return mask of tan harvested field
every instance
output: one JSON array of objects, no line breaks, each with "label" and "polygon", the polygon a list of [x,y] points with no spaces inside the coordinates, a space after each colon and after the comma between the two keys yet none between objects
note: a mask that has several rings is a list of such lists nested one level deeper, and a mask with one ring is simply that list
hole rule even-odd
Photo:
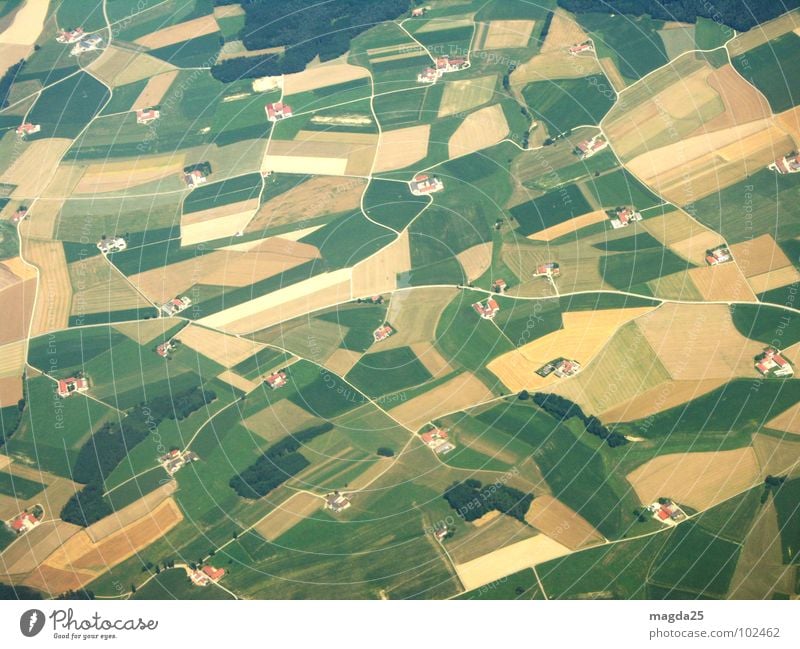
[{"label": "tan harvested field", "polygon": [[781,413],[765,424],[765,427],[784,432],[800,435],[800,402]]},{"label": "tan harvested field", "polygon": [[[85,163],[76,163],[66,164],[62,163],[56,169],[50,181],[40,196],[43,199],[62,199],[71,196],[77,184],[80,180],[88,165]],[[41,207],[44,201],[39,201],[38,207]]]},{"label": "tan harvested field", "polygon": [[0,470],[3,470],[12,463],[13,459],[6,455],[0,454]]},{"label": "tan harvested field", "polygon": [[391,297],[387,313],[387,320],[395,329],[395,334],[381,343],[383,349],[400,347],[419,342],[433,342],[436,337],[436,327],[442,312],[450,301],[456,296],[456,288],[430,287],[424,287],[408,290],[396,291]]},{"label": "tan harvested field", "polygon": [[657,298],[673,300],[691,300],[702,301],[703,298],[687,271],[680,271],[668,275],[662,276],[653,280],[646,282],[652,293]]},{"label": "tan harvested field", "polygon": [[690,278],[705,300],[714,301],[733,301],[737,300],[752,301],[756,300],[752,290],[746,279],[735,263],[728,263],[716,266],[709,266],[691,269],[687,271]]},{"label": "tan harvested field", "polygon": [[430,124],[415,126],[387,131],[383,131],[380,137],[373,173],[379,173],[404,168],[417,162],[427,156],[430,131]]},{"label": "tan harvested field", "polygon": [[8,287],[0,290],[0,312],[3,316],[3,325],[0,329],[0,345],[10,343],[27,337],[36,293],[37,284],[36,279],[32,278],[24,281],[19,281]]},{"label": "tan harvested field", "polygon": [[256,208],[255,206],[246,210],[214,218],[213,220],[208,220],[186,225],[181,227],[181,246],[187,246],[230,237],[242,232],[255,214]]},{"label": "tan harvested field", "polygon": [[124,190],[140,185],[157,181],[180,173],[185,164],[185,153],[181,152],[176,154],[169,154],[110,162],[97,163],[89,165],[80,180],[75,187],[75,194],[92,194]]},{"label": "tan harvested field", "polygon": [[213,14],[216,19],[220,19],[245,15],[245,11],[241,4],[231,4],[229,5],[215,6],[213,10]]},{"label": "tan harvested field", "polygon": [[178,70],[174,70],[151,77],[142,91],[133,104],[132,109],[136,109],[147,108],[159,104],[178,74]]},{"label": "tan harvested field", "polygon": [[567,48],[572,45],[586,41],[589,37],[586,33],[574,19],[564,10],[559,8],[554,11],[552,20],[546,37],[541,49],[543,53]]},{"label": "tan harvested field", "polygon": [[737,264],[747,278],[759,275],[791,265],[791,261],[777,244],[771,234],[768,233],[730,246],[731,251]]},{"label": "tan harvested field", "polygon": [[525,521],[547,536],[573,550],[604,542],[604,537],[590,524],[583,517],[551,495],[544,494],[536,496],[525,516]]},{"label": "tan harvested field", "polygon": [[435,378],[439,378],[451,372],[452,368],[449,363],[438,351],[432,343],[416,343],[410,346],[412,350],[425,367],[431,374]]},{"label": "tan harvested field", "polygon": [[614,61],[611,57],[602,57],[599,61],[602,71],[617,92],[621,92],[625,88],[627,84],[625,80],[622,76]]},{"label": "tan harvested field", "polygon": [[[120,55],[109,62],[108,73],[113,75],[113,85],[117,87],[145,79],[168,72],[178,70],[175,66],[160,59],[145,53],[139,53],[125,65],[125,55],[130,54],[126,51],[120,49]],[[102,61],[102,58],[97,61]]]},{"label": "tan harvested field", "polygon": [[[249,430],[270,442],[274,441],[313,425],[318,421],[312,414],[287,399],[282,399],[276,403],[250,416],[242,422]],[[266,375],[269,368],[263,368]]]},{"label": "tan harvested field", "polygon": [[792,284],[800,281],[800,274],[794,266],[789,266],[749,278],[748,281],[754,293],[759,294],[777,288]]},{"label": "tan harvested field", "polygon": [[58,520],[53,522],[46,522],[27,533],[16,543],[0,554],[0,572],[11,575],[25,574],[33,570],[60,546],[83,529],[78,526]]},{"label": "tan harvested field", "polygon": [[336,349],[323,364],[325,368],[334,373],[343,376],[348,373],[361,357],[363,353],[345,349]]},{"label": "tan harvested field", "polygon": [[42,30],[47,16],[50,0],[27,0],[24,4],[17,10],[10,25],[0,33],[0,44],[34,45]]},{"label": "tan harvested field", "polygon": [[487,50],[510,48],[519,48],[526,47],[530,39],[535,22],[530,20],[495,20],[490,22],[483,44],[482,49]]},{"label": "tan harvested field", "polygon": [[467,281],[472,281],[483,275],[491,266],[492,258],[493,242],[490,241],[485,243],[475,245],[457,254],[456,257],[461,265],[467,277]]},{"label": "tan harvested field", "polygon": [[[343,134],[323,135],[325,131],[315,132],[315,138],[289,141],[281,140],[272,140],[262,163],[262,170],[289,173],[301,173],[319,175],[356,175],[365,176],[370,173],[375,154],[378,135],[362,138],[360,134]],[[348,141],[342,141],[345,135],[349,135]]]},{"label": "tan harvested field", "polygon": [[795,107],[777,115],[774,119],[777,124],[785,131],[791,135],[796,145],[800,145],[800,106]]},{"label": "tan harvested field", "polygon": [[754,372],[752,358],[762,350],[763,344],[747,339],[738,332],[733,323],[727,305],[707,305],[677,304],[667,303],[636,321],[637,325],[646,338],[673,379],[678,380],[692,380],[722,378],[730,379],[736,376],[752,376]]},{"label": "tan harvested field", "polygon": [[268,541],[274,541],[297,524],[313,514],[322,507],[324,503],[322,498],[305,492],[300,492],[293,495],[257,523],[253,528]]},{"label": "tan harvested field", "polygon": [[469,114],[463,121],[449,139],[448,148],[450,158],[468,154],[492,146],[507,136],[509,129],[504,113],[500,104],[494,104]]},{"label": "tan harvested field", "polygon": [[[17,377],[21,377],[26,357],[27,345],[26,340],[19,340],[0,347],[0,376],[6,377],[10,376]],[[3,404],[7,406],[12,404]]]},{"label": "tan harvested field", "polygon": [[358,208],[367,182],[360,178],[347,178],[324,176],[319,176],[310,179],[265,202],[247,227],[245,232],[254,232],[284,225],[308,218],[317,217]]},{"label": "tan harvested field", "polygon": [[220,218],[235,215],[246,212],[253,212],[259,207],[259,199],[256,198],[243,201],[221,205],[210,209],[182,214],[181,219],[181,225],[182,227],[219,220]]},{"label": "tan harvested field", "polygon": [[40,200],[30,209],[30,217],[20,224],[20,236],[41,239],[51,239],[55,232],[57,219],[64,202],[63,200]]},{"label": "tan harvested field", "polygon": [[280,239],[286,241],[296,242],[304,238],[324,226],[318,225],[282,233],[278,236],[272,237],[266,237],[262,239],[256,239],[237,244],[230,245],[219,248],[221,250],[239,252],[248,252],[259,247],[265,242],[271,239]]},{"label": "tan harvested field", "polygon": [[563,317],[563,328],[524,345],[491,361],[487,366],[510,390],[515,392],[525,389],[536,389],[560,382],[559,378],[552,374],[547,377],[538,376],[535,371],[555,358],[562,357],[578,361],[584,367],[597,355],[618,329],[628,322],[652,312],[653,306],[629,309],[612,309],[596,311],[564,312]]},{"label": "tan harvested field", "polygon": [[245,378],[236,373],[231,370],[226,370],[217,376],[218,379],[246,393],[252,392],[258,388],[260,384]]},{"label": "tan harvested field", "polygon": [[36,269],[17,256],[3,261],[0,265],[4,270],[4,272],[10,272],[19,279],[15,279],[10,283],[15,283],[20,279],[24,281],[25,280],[37,277]]},{"label": "tan harvested field", "polygon": [[89,526],[84,530],[93,543],[97,543],[114,533],[150,514],[155,511],[158,506],[175,492],[178,484],[174,481],[170,481],[127,506]]},{"label": "tan harvested field", "polygon": [[796,477],[800,472],[800,440],[791,433],[782,438],[760,433],[753,436],[752,446],[758,460],[761,478],[765,478],[769,475],[781,475]]},{"label": "tan harvested field", "polygon": [[103,256],[94,256],[68,265],[73,292],[71,310],[73,316],[150,306],[149,304]]},{"label": "tan harvested field", "polygon": [[669,380],[641,393],[633,398],[610,408],[599,415],[604,422],[626,422],[645,418],[651,415],[688,402],[716,389],[728,381],[724,378],[676,381]]},{"label": "tan harvested field", "polygon": [[213,15],[207,15],[177,24],[152,32],[133,41],[137,44],[150,49],[155,49],[182,42],[217,32],[219,27]]},{"label": "tan harvested field", "polygon": [[21,243],[24,258],[39,269],[39,281],[37,298],[30,332],[33,336],[67,327],[71,309],[72,291],[70,279],[63,247],[61,242],[30,239],[24,239]]},{"label": "tan harvested field", "polygon": [[771,111],[769,104],[764,96],[752,85],[745,80],[729,63],[715,70],[708,76],[707,81],[710,87],[717,92],[725,105],[725,112],[706,123],[698,132],[709,131],[770,117]]},{"label": "tan harvested field", "polygon": [[728,592],[728,599],[770,600],[775,592],[792,593],[794,589],[794,566],[784,565],[779,521],[773,501],[764,505],[752,525],[743,543]]},{"label": "tan harvested field", "polygon": [[471,373],[465,372],[417,397],[410,400],[390,410],[390,415],[412,430],[418,430],[423,424],[444,414],[461,410],[487,400],[494,396],[488,388]]},{"label": "tan harvested field", "polygon": [[796,9],[767,22],[761,23],[758,27],[737,35],[727,46],[730,56],[734,57],[800,27],[800,10]]},{"label": "tan harvested field", "polygon": [[[29,45],[21,44],[4,43],[0,42],[0,74],[4,74],[9,68],[17,63],[21,60],[27,58],[33,48]],[[0,39],[2,39],[2,34],[0,34]]]},{"label": "tan harvested field", "polygon": [[394,290],[397,285],[396,274],[411,270],[411,261],[408,230],[406,229],[391,243],[370,257],[359,263],[352,269],[352,292],[355,297],[366,297]]},{"label": "tan harvested field", "polygon": [[[674,253],[691,262],[698,265],[705,265],[706,251],[724,243],[722,236],[714,231],[705,229],[700,224],[696,224],[694,230],[696,233],[682,240],[667,245]],[[674,217],[681,213],[674,213],[668,216]],[[646,225],[648,230],[652,229]]]},{"label": "tan harvested field", "polygon": [[302,72],[285,75],[284,80],[284,96],[295,94],[333,85],[340,84],[369,76],[369,72],[366,68],[336,61],[325,64],[310,67]]},{"label": "tan harvested field", "polygon": [[336,271],[325,273],[228,309],[199,320],[200,324],[221,329],[237,334],[251,333],[297,316],[340,303],[351,299],[351,269],[341,269]]},{"label": "tan harvested field", "polygon": [[64,154],[71,145],[72,141],[64,138],[46,138],[25,144],[24,150],[13,162],[9,168],[0,176],[0,183],[12,184],[17,186],[13,193],[14,198],[38,197],[50,181],[53,171]]},{"label": "tan harvested field", "polygon": [[446,543],[447,550],[455,564],[463,564],[482,557],[501,548],[509,547],[519,542],[536,536],[536,532],[529,526],[509,516],[493,516],[491,512],[480,519],[462,527],[459,535]]},{"label": "tan harvested field", "polygon": [[438,112],[438,118],[465,112],[488,102],[493,98],[498,75],[487,75],[480,77],[446,82]]},{"label": "tan harvested field", "polygon": [[491,510],[479,518],[471,522],[473,526],[480,528],[494,520],[502,514],[499,510]]},{"label": "tan harvested field", "polygon": [[23,389],[23,384],[21,376],[23,368],[20,362],[18,375],[12,376],[4,376],[0,377],[0,407],[4,407],[11,406],[18,403],[24,396]]},{"label": "tan harvested field", "polygon": [[113,325],[115,329],[141,345],[145,345],[165,335],[165,333],[179,323],[179,320],[171,318],[159,318],[157,319],[144,320]]},{"label": "tan harvested field", "polygon": [[705,510],[755,485],[759,480],[760,474],[756,455],[752,448],[745,448],[727,451],[692,453],[677,453],[658,456],[640,466],[626,476],[642,503],[648,504],[663,496],[701,511]]},{"label": "tan harvested field", "polygon": [[548,242],[563,236],[574,233],[583,228],[607,220],[608,216],[605,210],[598,210],[573,218],[535,233],[527,237],[532,240]]},{"label": "tan harvested field", "polygon": [[242,338],[226,335],[216,331],[191,324],[180,331],[177,338],[185,345],[225,367],[230,368],[253,355],[266,346],[261,343]]},{"label": "tan harvested field", "polygon": [[529,567],[569,554],[571,550],[566,546],[542,534],[518,542],[462,564],[456,564],[455,568],[462,583],[467,590],[477,588]]}]

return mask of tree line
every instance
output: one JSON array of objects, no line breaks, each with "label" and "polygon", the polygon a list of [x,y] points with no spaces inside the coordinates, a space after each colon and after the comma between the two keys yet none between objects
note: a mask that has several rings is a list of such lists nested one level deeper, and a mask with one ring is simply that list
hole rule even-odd
[{"label": "tree line", "polygon": [[623,436],[609,430],[595,415],[586,415],[579,405],[559,395],[536,392],[533,396],[533,401],[546,412],[563,421],[575,417],[581,420],[585,427],[587,432],[602,439],[612,448],[627,444],[628,440]]},{"label": "tree line", "polygon": [[488,512],[496,510],[523,522],[526,514],[533,500],[533,495],[525,493],[501,483],[494,483],[484,487],[480,481],[475,479],[468,479],[461,482],[455,482],[444,493],[443,497],[459,516],[468,522],[479,519]]}]

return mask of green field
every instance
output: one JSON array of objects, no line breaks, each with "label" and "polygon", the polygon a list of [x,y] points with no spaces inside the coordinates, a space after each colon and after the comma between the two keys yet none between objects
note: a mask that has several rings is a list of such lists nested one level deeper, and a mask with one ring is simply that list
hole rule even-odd
[{"label": "green field", "polygon": [[706,18],[698,17],[695,27],[695,39],[696,47],[700,49],[712,49],[720,47],[728,40],[734,36],[733,30],[726,26],[716,21]]},{"label": "green field", "polygon": [[51,372],[58,376],[65,375],[82,368],[85,363],[106,352],[114,346],[128,340],[126,336],[111,328],[103,327],[94,327],[78,330],[57,332],[53,337],[47,336],[41,336],[31,340],[28,352],[28,363],[41,370]]},{"label": "green field", "polygon": [[604,115],[611,109],[616,97],[611,84],[604,75],[593,75],[579,79],[569,79],[538,81],[527,85],[523,90],[523,95],[528,106],[537,118],[542,120],[551,136],[569,131],[577,126],[598,124]]},{"label": "green field", "polygon": [[429,198],[413,196],[406,183],[377,179],[373,179],[369,186],[364,197],[364,207],[367,214],[371,219],[399,231],[406,227],[429,202]]},{"label": "green field", "polygon": [[107,26],[103,13],[103,0],[63,0],[59,3],[56,14],[59,26],[65,29],[73,29],[77,27],[81,27],[88,32],[101,29]]},{"label": "green field", "polygon": [[474,590],[463,593],[456,598],[462,600],[523,600],[544,599],[537,582],[536,577],[532,569],[525,569]]},{"label": "green field", "polygon": [[648,295],[650,290],[643,284],[655,279],[694,267],[693,265],[658,243],[656,246],[618,254],[607,255],[599,259],[599,271],[604,281],[618,289]]},{"label": "green field", "polygon": [[625,169],[620,169],[585,182],[588,189],[602,207],[609,208],[620,206],[631,206],[640,211],[659,204],[661,200],[637,180]]},{"label": "green field", "polygon": [[373,333],[375,329],[385,322],[386,308],[384,304],[355,304],[340,306],[331,311],[318,315],[317,318],[322,321],[334,323],[342,329],[340,346],[346,349],[363,352],[367,350],[374,342]]},{"label": "green field", "polygon": [[800,341],[800,316],[794,312],[766,305],[739,304],[730,306],[733,323],[739,332],[746,337],[768,344],[774,344],[781,348],[787,347]]},{"label": "green field", "polygon": [[362,356],[353,368],[346,374],[346,379],[367,396],[376,397],[395,392],[424,383],[432,378],[432,376],[409,347],[401,347],[395,349],[379,351]]},{"label": "green field", "polygon": [[44,489],[45,484],[8,473],[4,471],[0,473],[0,494],[12,497],[22,501],[27,500],[34,497]]},{"label": "green field", "polygon": [[521,234],[527,236],[581,215],[593,211],[591,207],[577,185],[569,185],[560,189],[551,191],[537,198],[513,207],[510,212],[519,225],[517,231]]},{"label": "green field", "polygon": [[261,192],[262,182],[260,173],[253,173],[230,178],[219,182],[203,185],[194,190],[186,197],[183,207],[183,213],[190,213],[257,198]]},{"label": "green field", "polygon": [[800,564],[800,517],[798,517],[798,504],[800,500],[800,479],[795,478],[787,481],[778,489],[774,496],[774,503],[778,515],[784,564]]},{"label": "green field", "polygon": [[800,95],[796,89],[800,86],[800,70],[798,66],[786,64],[790,61],[796,61],[800,55],[800,36],[790,31],[782,36],[733,58],[733,64],[743,77],[758,88],[766,97],[774,113],[782,112],[800,103]]},{"label": "green field", "polygon": [[131,599],[138,600],[229,600],[233,598],[230,594],[221,588],[211,584],[205,587],[194,586],[182,567],[163,571],[143,587],[137,590]]},{"label": "green field", "polygon": [[109,96],[107,88],[87,73],[80,73],[44,89],[28,115],[28,121],[41,125],[42,129],[36,138],[52,137],[75,138],[101,109]]}]

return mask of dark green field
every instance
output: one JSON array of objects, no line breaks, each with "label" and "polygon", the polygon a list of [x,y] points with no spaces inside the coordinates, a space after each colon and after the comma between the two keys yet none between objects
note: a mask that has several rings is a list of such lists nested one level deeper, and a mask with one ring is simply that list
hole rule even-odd
[{"label": "dark green field", "polygon": [[205,587],[198,587],[193,584],[182,568],[163,571],[146,585],[138,590],[131,599],[140,600],[229,600],[233,598],[228,592],[212,584]]},{"label": "dark green field", "polygon": [[374,342],[373,335],[374,330],[384,322],[387,308],[383,305],[371,304],[356,304],[354,305],[345,305],[338,307],[333,311],[316,316],[321,320],[335,323],[346,330],[342,339],[341,347],[355,351],[365,352]]},{"label": "dark green field", "polygon": [[391,393],[423,383],[433,377],[408,346],[399,348],[367,354],[361,358],[346,376],[347,380],[368,396],[376,397]]},{"label": "dark green field", "polygon": [[800,341],[800,315],[788,310],[765,305],[738,304],[730,307],[733,322],[739,332],[746,337],[768,344],[774,344],[780,348],[787,347]]},{"label": "dark green field", "polygon": [[603,75],[593,75],[586,78],[539,81],[527,85],[523,90],[523,95],[528,106],[538,119],[543,120],[551,136],[566,132],[578,126],[597,124],[611,108],[616,96],[610,83]]},{"label": "dark green field", "polygon": [[260,173],[252,173],[227,179],[223,181],[204,185],[192,191],[185,200],[183,209],[184,213],[189,213],[213,208],[242,201],[246,201],[259,196],[262,184]]},{"label": "dark green field", "polygon": [[631,206],[640,211],[658,204],[662,201],[624,169],[620,169],[611,173],[605,174],[596,179],[592,179],[585,182],[591,192],[595,197],[598,203],[605,208],[610,208],[620,206]]},{"label": "dark green field", "polygon": [[758,88],[767,98],[774,113],[780,113],[800,103],[800,94],[797,89],[800,85],[800,70],[798,66],[789,64],[790,61],[796,61],[800,56],[800,36],[790,31],[782,36],[733,58],[733,64],[743,77]]},{"label": "dark green field", "polygon": [[581,192],[577,185],[570,185],[552,191],[532,200],[514,207],[509,211],[519,224],[517,231],[526,236],[592,211],[591,207]]},{"label": "dark green field", "polygon": [[429,202],[429,198],[413,196],[406,183],[376,179],[371,181],[364,197],[364,208],[369,217],[374,220],[397,230],[403,229]]},{"label": "dark green field", "polygon": [[75,138],[89,122],[93,116],[99,112],[108,98],[109,93],[106,87],[87,73],[80,73],[44,90],[39,97],[28,116],[28,122],[40,124],[43,130],[36,137],[52,137]]},{"label": "dark green field", "polygon": [[774,494],[774,502],[778,517],[783,555],[783,563],[788,564],[800,564],[800,517],[798,511],[800,500],[800,479],[787,480]]},{"label": "dark green field", "polygon": [[44,489],[45,485],[39,482],[31,480],[5,472],[0,472],[0,494],[13,497],[21,501],[27,500],[33,497]]},{"label": "dark green field", "polygon": [[616,288],[622,290],[640,293],[647,295],[649,291],[642,284],[651,280],[694,267],[694,266],[657,242],[656,246],[628,252],[604,256],[599,261],[599,271],[604,281]]}]

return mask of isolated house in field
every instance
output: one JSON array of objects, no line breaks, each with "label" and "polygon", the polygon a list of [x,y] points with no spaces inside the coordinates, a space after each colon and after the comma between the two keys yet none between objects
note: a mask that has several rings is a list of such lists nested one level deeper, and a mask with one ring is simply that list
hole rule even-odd
[{"label": "isolated house in field", "polygon": [[199,456],[191,451],[182,452],[178,449],[174,449],[159,458],[159,462],[162,466],[170,475],[174,475],[177,471],[185,465],[195,461],[199,460]]},{"label": "isolated house in field", "polygon": [[441,76],[441,75],[436,69],[431,67],[427,67],[421,72],[417,76],[417,82],[420,83],[432,84],[436,82]]},{"label": "isolated house in field", "polygon": [[492,287],[495,292],[502,294],[504,294],[507,288],[507,282],[503,279],[498,279],[493,282]]},{"label": "isolated house in field", "polygon": [[685,512],[676,504],[670,500],[661,499],[651,504],[647,508],[652,514],[653,518],[667,525],[674,525],[686,518]]},{"label": "isolated house in field", "polygon": [[284,386],[287,384],[287,375],[284,371],[280,371],[272,374],[266,377],[265,381],[270,388],[274,390]]},{"label": "isolated house in field", "polygon": [[160,118],[160,111],[152,108],[148,108],[146,109],[139,109],[136,111],[137,121],[138,124],[146,125]]},{"label": "isolated house in field", "polygon": [[350,500],[339,492],[337,491],[325,495],[325,508],[337,513],[349,508],[351,504]]},{"label": "isolated house in field", "polygon": [[568,48],[568,51],[571,55],[576,56],[584,52],[594,52],[594,46],[592,41],[589,40],[582,43],[573,45]]},{"label": "isolated house in field", "polygon": [[20,207],[14,214],[12,217],[12,222],[16,224],[20,222],[26,218],[28,213],[28,207]]},{"label": "isolated house in field", "polygon": [[604,139],[602,135],[598,134],[592,138],[578,143],[575,148],[574,153],[579,156],[582,160],[587,159],[591,157],[608,146],[608,142]]},{"label": "isolated house in field", "polygon": [[16,128],[16,134],[21,137],[24,137],[38,133],[41,131],[41,125],[24,122]]},{"label": "isolated house in field", "polygon": [[754,360],[755,368],[763,375],[769,377],[787,377],[792,376],[794,372],[791,364],[782,355],[780,351],[773,347],[769,346],[764,349],[763,353],[756,356]]},{"label": "isolated house in field", "polygon": [[783,157],[776,160],[768,166],[768,169],[775,171],[780,174],[800,173],[800,155],[796,151],[790,153]]},{"label": "isolated house in field", "polygon": [[57,393],[59,397],[66,398],[75,393],[79,393],[86,392],[89,388],[89,384],[87,379],[83,377],[71,377],[66,379],[59,379],[58,384]]},{"label": "isolated house in field", "polygon": [[170,352],[177,348],[171,339],[160,344],[156,348],[156,353],[160,356],[164,358],[168,357]]},{"label": "isolated house in field", "polygon": [[416,196],[422,196],[434,193],[443,190],[444,188],[443,182],[436,176],[430,176],[427,174],[419,174],[409,183],[411,193]]},{"label": "isolated house in field", "polygon": [[393,334],[393,330],[391,326],[384,324],[376,329],[373,333],[373,337],[375,342],[379,342],[384,340]]},{"label": "isolated house in field", "polygon": [[560,274],[560,265],[556,262],[549,262],[538,265],[533,277],[558,277]]},{"label": "isolated house in field", "polygon": [[200,169],[195,169],[184,174],[184,180],[187,185],[192,188],[198,186],[207,182],[207,178]]},{"label": "isolated house in field", "polygon": [[422,17],[427,12],[428,8],[426,7],[417,7],[412,9],[411,14],[412,17]]},{"label": "isolated house in field", "polygon": [[81,40],[85,34],[83,28],[79,27],[73,30],[62,30],[57,33],[56,41],[63,44],[70,44]]},{"label": "isolated house in field", "polygon": [[727,245],[721,245],[717,247],[706,251],[706,260],[707,264],[713,266],[732,261],[732,255]]},{"label": "isolated house in field", "polygon": [[463,57],[449,57],[448,55],[444,55],[437,58],[436,63],[436,70],[441,74],[453,72],[468,68],[469,67],[469,63],[467,59]]},{"label": "isolated house in field", "polygon": [[641,213],[637,212],[634,208],[622,207],[618,207],[609,215],[610,217],[612,228],[617,229],[624,227],[626,227],[635,221],[641,221],[642,219]]},{"label": "isolated house in field", "polygon": [[555,362],[554,367],[554,374],[560,378],[564,378],[572,376],[576,374],[580,371],[581,367],[580,363],[576,361],[562,358]]},{"label": "isolated house in field", "polygon": [[447,432],[441,428],[435,427],[420,435],[423,442],[437,454],[443,455],[448,453],[456,448],[454,444],[449,439]]},{"label": "isolated house in field", "polygon": [[493,298],[490,297],[483,302],[477,302],[472,305],[473,309],[484,319],[493,319],[500,309],[498,302]]},{"label": "isolated house in field", "polygon": [[95,33],[94,35],[88,36],[76,42],[70,52],[71,56],[78,56],[83,53],[99,49],[103,44],[103,40],[101,36]]},{"label": "isolated house in field", "polygon": [[447,525],[443,525],[445,526],[439,528],[434,531],[434,536],[437,541],[441,541],[445,539],[448,533],[448,529]]},{"label": "isolated house in field", "polygon": [[205,565],[202,569],[203,573],[213,582],[218,582],[225,574],[225,570],[221,568],[216,568],[210,565]]},{"label": "isolated house in field", "polygon": [[105,254],[122,251],[127,248],[127,243],[123,237],[114,236],[116,237],[104,238],[97,242],[96,246],[101,253]]},{"label": "isolated house in field", "polygon": [[162,314],[168,317],[173,316],[191,306],[192,300],[187,296],[180,296],[182,297],[177,297],[170,300],[161,306],[161,310]]},{"label": "isolated house in field", "polygon": [[20,514],[9,523],[11,530],[18,534],[22,534],[29,531],[37,526],[41,521],[32,513],[25,511]]},{"label": "isolated house in field", "polygon": [[286,118],[292,117],[293,113],[292,108],[287,104],[280,102],[273,103],[270,103],[265,106],[265,110],[269,121],[276,122]]}]

